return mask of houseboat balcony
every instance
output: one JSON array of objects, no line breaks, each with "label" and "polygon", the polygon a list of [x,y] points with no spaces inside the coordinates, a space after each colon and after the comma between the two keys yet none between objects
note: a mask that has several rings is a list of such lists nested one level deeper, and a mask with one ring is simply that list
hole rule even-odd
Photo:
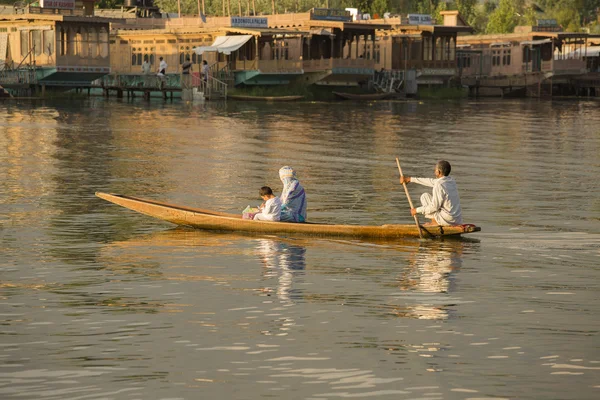
[{"label": "houseboat balcony", "polygon": [[346,68],[369,69],[375,69],[375,60],[361,59],[352,59],[330,58],[325,59],[305,60],[302,63],[305,72],[317,72],[327,70],[331,70],[335,68]]},{"label": "houseboat balcony", "polygon": [[26,68],[28,69],[8,70],[4,70],[0,71],[0,85],[6,86],[15,85],[31,85],[37,83],[37,76],[35,68]]},{"label": "houseboat balcony", "polygon": [[251,60],[237,60],[233,62],[219,62],[218,65],[217,70],[226,70],[230,69],[233,71],[259,71],[262,73],[302,73],[302,60],[257,60],[253,59]]},{"label": "houseboat balcony", "polygon": [[564,60],[556,59],[552,61],[552,70],[555,75],[580,74],[584,74],[587,69],[586,61],[581,59],[568,59]]},{"label": "houseboat balcony", "polygon": [[259,60],[258,65],[258,69],[263,73],[302,73],[302,60]]},{"label": "houseboat balcony", "polygon": [[85,9],[69,9],[49,8],[45,8],[32,6],[28,6],[28,10],[30,14],[42,14],[46,15],[51,14],[73,16],[85,16]]}]

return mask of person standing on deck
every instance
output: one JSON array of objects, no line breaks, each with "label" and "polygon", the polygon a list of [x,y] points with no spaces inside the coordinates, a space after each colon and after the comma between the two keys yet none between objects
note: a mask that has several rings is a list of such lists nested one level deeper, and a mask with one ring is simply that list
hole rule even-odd
[{"label": "person standing on deck", "polygon": [[159,59],[160,61],[157,73],[158,76],[162,77],[166,75],[167,65],[166,61],[164,61],[163,57],[160,57]]},{"label": "person standing on deck", "polygon": [[149,59],[145,59],[142,65],[141,69],[143,74],[146,75],[150,74],[151,66],[151,65],[148,60]]},{"label": "person standing on deck", "polygon": [[436,178],[420,178],[405,176],[400,177],[400,184],[412,182],[433,188],[432,194],[424,193],[421,197],[421,207],[415,208],[411,208],[411,215],[415,215],[418,213],[424,214],[426,218],[430,218],[432,221],[425,225],[434,225],[449,226],[462,224],[462,212],[456,183],[454,179],[448,176],[451,171],[451,166],[449,162],[442,160],[437,162],[434,172]]},{"label": "person standing on deck", "polygon": [[305,190],[297,179],[296,174],[292,167],[288,166],[284,166],[279,171],[279,175],[281,180],[284,185],[280,198],[282,203],[281,214],[280,220],[288,222],[305,222],[307,217],[307,206]]},{"label": "person standing on deck", "polygon": [[208,77],[210,73],[210,68],[206,60],[203,60],[202,63],[201,71],[202,75],[202,79],[206,82],[208,81]]},{"label": "person standing on deck", "polygon": [[190,56],[188,55],[187,54],[185,61],[182,65],[182,78],[183,88],[190,88],[192,85],[191,79],[191,75],[190,75],[193,70],[193,65],[190,60]]}]

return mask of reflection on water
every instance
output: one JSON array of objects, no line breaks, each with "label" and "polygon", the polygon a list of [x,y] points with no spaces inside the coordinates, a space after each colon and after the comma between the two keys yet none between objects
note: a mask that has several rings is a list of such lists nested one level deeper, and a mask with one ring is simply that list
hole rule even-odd
[{"label": "reflection on water", "polygon": [[[403,271],[398,280],[399,288],[410,293],[415,293],[424,296],[421,304],[410,305],[396,311],[399,316],[408,317],[415,317],[421,319],[447,319],[449,315],[449,304],[439,304],[439,300],[432,294],[451,294],[454,290],[455,275],[462,265],[463,251],[467,242],[463,240],[451,240],[449,241],[430,241],[422,243],[412,251],[409,257],[407,266]],[[477,241],[469,241],[472,243]]]},{"label": "reflection on water", "polygon": [[264,292],[269,293],[274,291],[278,299],[284,303],[289,303],[302,297],[301,293],[293,290],[293,282],[303,275],[305,267],[305,258],[306,248],[296,245],[285,243],[279,240],[267,239],[259,239],[257,246],[257,251],[264,266],[264,277],[266,281],[277,280],[276,288],[265,287]]},{"label": "reflection on water", "polygon": [[[305,399],[329,398],[436,399],[496,398],[596,400],[599,388],[600,356],[597,350],[598,325],[599,184],[588,177],[600,174],[599,108],[596,102],[528,101],[403,102],[262,104],[232,103],[188,107],[176,102],[109,101],[92,99],[79,102],[7,103],[0,110],[0,295],[0,398],[87,399],[248,398],[279,397]],[[94,198],[94,191],[116,192],[221,211],[237,212],[256,201],[256,189],[266,184],[281,191],[277,170],[283,165],[293,165],[308,191],[310,220],[356,224],[412,223],[394,162],[398,156],[407,175],[429,175],[435,159],[449,159],[460,187],[465,219],[484,227],[473,239],[375,242],[217,234],[181,229]]]}]

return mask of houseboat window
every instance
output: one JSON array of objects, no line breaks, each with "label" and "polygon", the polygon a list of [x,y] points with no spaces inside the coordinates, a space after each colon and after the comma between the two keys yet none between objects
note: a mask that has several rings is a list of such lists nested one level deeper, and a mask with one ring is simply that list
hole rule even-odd
[{"label": "houseboat window", "polygon": [[443,56],[443,43],[442,38],[437,38],[435,44],[436,42],[435,49],[435,60],[441,60]]},{"label": "houseboat window", "polygon": [[75,38],[75,33],[73,28],[69,28],[67,34],[67,54],[70,55],[74,55],[75,53],[76,48],[75,43],[76,45]]},{"label": "houseboat window", "polygon": [[[89,56],[94,58],[98,56],[99,54],[99,42],[98,31],[94,28],[90,28],[88,35],[89,52]],[[116,43],[113,39],[112,44]]]},{"label": "houseboat window", "polygon": [[44,54],[45,54],[49,56],[53,55],[54,51],[55,41],[55,34],[53,30],[48,30],[43,32],[44,48]]},{"label": "houseboat window", "polygon": [[432,60],[432,38],[430,37],[424,37],[423,42],[423,60],[428,61]]},{"label": "houseboat window", "polygon": [[529,47],[525,46],[523,49],[523,62],[527,63],[531,62],[531,56]]},{"label": "houseboat window", "polygon": [[29,52],[29,31],[24,30],[20,32],[21,55],[23,57],[25,57]]},{"label": "houseboat window", "polygon": [[35,30],[33,31],[32,32],[32,44],[34,51],[35,55],[37,56],[41,55],[43,49],[42,48],[42,32],[39,30]]},{"label": "houseboat window", "polygon": [[66,55],[67,53],[67,36],[66,31],[62,28],[61,27],[60,34],[60,55]]},{"label": "houseboat window", "polygon": [[81,32],[80,28],[75,34],[74,39],[75,37],[75,49],[74,54],[76,54],[80,56],[81,57],[86,57],[87,55],[88,54],[84,54],[84,49],[87,50],[86,48],[86,44],[88,44],[83,42],[83,36]]},{"label": "houseboat window", "polygon": [[100,56],[103,58],[108,57],[109,53],[109,47],[108,43],[109,37],[108,33],[105,28],[105,27],[100,28],[99,36],[100,52]]}]

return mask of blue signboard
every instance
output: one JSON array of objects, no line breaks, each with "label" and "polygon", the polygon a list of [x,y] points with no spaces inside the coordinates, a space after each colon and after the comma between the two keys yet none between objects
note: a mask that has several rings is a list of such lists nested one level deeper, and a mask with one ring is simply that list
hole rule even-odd
[{"label": "blue signboard", "polygon": [[350,11],[337,9],[317,8],[312,8],[310,15],[311,20],[341,21],[344,22],[352,22],[352,16]]},{"label": "blue signboard", "polygon": [[254,28],[268,28],[268,19],[265,17],[237,17],[231,16],[231,27]]}]

